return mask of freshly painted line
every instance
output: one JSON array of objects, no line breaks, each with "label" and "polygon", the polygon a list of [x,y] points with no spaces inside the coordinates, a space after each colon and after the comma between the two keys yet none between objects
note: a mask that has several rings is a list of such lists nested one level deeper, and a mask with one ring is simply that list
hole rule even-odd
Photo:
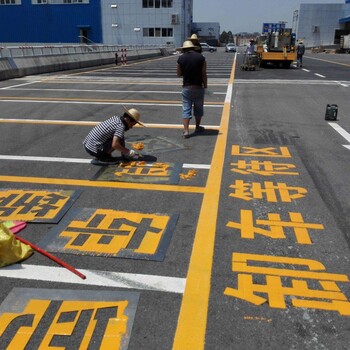
[{"label": "freshly painted line", "polygon": [[[32,119],[14,119],[0,118],[0,123],[11,123],[34,124],[57,124],[66,125],[89,126],[93,126],[99,123],[99,121],[80,121],[58,120],[54,120]],[[148,123],[144,123],[145,126],[151,128],[156,128],[183,129],[183,125],[177,124],[164,124]],[[208,129],[219,130],[219,126],[215,125],[202,125]],[[193,129],[196,127],[192,124],[189,128]],[[135,126],[138,127],[140,126]]]},{"label": "freshly painted line", "polygon": [[321,77],[321,78],[325,78],[326,77],[322,75],[317,73],[314,73],[315,75]]},{"label": "freshly painted line", "polygon": [[[70,158],[48,157],[23,156],[0,155],[0,159],[5,160],[9,160],[30,161],[53,162],[66,163],[85,164],[89,164],[91,163],[91,159]],[[185,168],[204,169],[210,169],[210,165],[202,164],[192,164],[186,163],[181,167]],[[151,163],[148,165],[150,166],[153,164]]]},{"label": "freshly painted line", "polygon": [[329,122],[328,124],[342,136],[346,141],[350,143],[350,134],[344,129],[336,123]]},{"label": "freshly painted line", "polygon": [[60,186],[65,186],[105,188],[118,188],[136,190],[164,191],[167,192],[190,193],[204,193],[206,188],[192,186],[170,185],[148,184],[140,183],[120,182],[96,181],[80,179],[54,178],[33,177],[17,176],[6,176],[0,175],[0,182],[19,183],[30,183],[51,185]]},{"label": "freshly painted line", "polygon": [[127,288],[176,293],[182,294],[184,290],[186,282],[184,278],[167,277],[163,276],[135,274],[93,270],[79,269],[86,277],[85,281],[79,278],[66,269],[58,267],[53,267],[38,265],[14,264],[0,269],[0,277],[43,281],[50,282],[68,283],[84,285],[99,286],[119,288]]},{"label": "freshly painted line", "polygon": [[[203,198],[197,226],[188,270],[186,286],[182,301],[173,347],[173,350],[183,350],[204,349],[205,345],[206,327],[207,323],[213,261],[215,240],[216,236],[220,194],[224,164],[224,158],[227,141],[231,105],[231,101],[226,97],[220,124],[220,132],[217,138]],[[233,85],[237,56],[235,56],[227,91],[227,97],[232,94]]]}]

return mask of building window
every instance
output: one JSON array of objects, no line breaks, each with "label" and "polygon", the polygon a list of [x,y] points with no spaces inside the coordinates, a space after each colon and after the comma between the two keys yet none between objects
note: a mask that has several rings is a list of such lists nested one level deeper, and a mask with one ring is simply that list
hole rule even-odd
[{"label": "building window", "polygon": [[162,7],[165,8],[172,8],[173,6],[173,0],[162,0]]},{"label": "building window", "polygon": [[21,5],[21,0],[0,0],[0,5]]},{"label": "building window", "polygon": [[173,35],[173,29],[171,28],[144,28],[143,31],[143,36],[146,37],[172,37]]},{"label": "building window", "polygon": [[143,8],[172,8],[173,6],[173,0],[143,0]]}]

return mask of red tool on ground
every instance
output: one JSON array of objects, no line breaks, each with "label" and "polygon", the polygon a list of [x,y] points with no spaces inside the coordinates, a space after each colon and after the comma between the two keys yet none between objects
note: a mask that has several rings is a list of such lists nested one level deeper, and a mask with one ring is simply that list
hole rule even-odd
[{"label": "red tool on ground", "polygon": [[26,240],[21,237],[17,236],[17,234],[20,230],[26,226],[26,222],[19,222],[15,221],[13,227],[9,228],[11,232],[15,235],[16,239],[17,239],[23,243],[28,245],[33,249],[38,252],[54,261],[63,267],[67,269],[83,279],[86,279],[86,276],[78,271],[74,268],[68,264],[46,251]]}]

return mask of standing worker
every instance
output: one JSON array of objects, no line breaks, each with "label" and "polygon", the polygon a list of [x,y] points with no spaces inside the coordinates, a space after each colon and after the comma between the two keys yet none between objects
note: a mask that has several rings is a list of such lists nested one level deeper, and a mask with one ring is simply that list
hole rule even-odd
[{"label": "standing worker", "polygon": [[182,97],[183,119],[183,124],[184,128],[183,135],[184,138],[189,138],[189,128],[190,120],[192,117],[192,107],[193,109],[193,114],[195,118],[195,133],[200,133],[204,131],[204,127],[200,125],[204,112],[204,96],[207,85],[206,58],[200,53],[195,51],[195,47],[191,41],[185,41],[182,47],[176,49],[184,52],[177,60],[177,77],[183,77]]},{"label": "standing worker", "polygon": [[246,54],[247,55],[254,55],[255,53],[255,46],[254,48],[255,41],[254,39],[250,39],[250,43],[248,47],[247,45]]},{"label": "standing worker", "polygon": [[302,40],[298,44],[296,51],[297,53],[297,67],[300,68],[302,67],[302,62],[303,56],[305,52],[305,47]]},{"label": "standing worker", "polygon": [[125,147],[125,139],[124,135],[126,131],[132,128],[136,124],[144,125],[140,121],[140,115],[139,111],[133,108],[127,110],[124,106],[126,112],[121,116],[114,116],[96,125],[89,133],[83,142],[86,150],[91,156],[95,157],[97,162],[101,164],[115,164],[119,162],[118,158],[112,156],[112,151],[117,150],[121,152],[122,158],[129,159],[137,159],[141,156],[133,150],[130,150]]}]

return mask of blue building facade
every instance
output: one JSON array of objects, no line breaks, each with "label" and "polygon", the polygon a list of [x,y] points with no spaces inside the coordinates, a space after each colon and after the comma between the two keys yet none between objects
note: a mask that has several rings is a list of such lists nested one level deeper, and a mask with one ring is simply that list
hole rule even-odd
[{"label": "blue building facade", "polygon": [[10,0],[0,4],[0,42],[5,43],[24,43],[28,42],[33,43],[102,43],[101,4],[101,0]]}]

